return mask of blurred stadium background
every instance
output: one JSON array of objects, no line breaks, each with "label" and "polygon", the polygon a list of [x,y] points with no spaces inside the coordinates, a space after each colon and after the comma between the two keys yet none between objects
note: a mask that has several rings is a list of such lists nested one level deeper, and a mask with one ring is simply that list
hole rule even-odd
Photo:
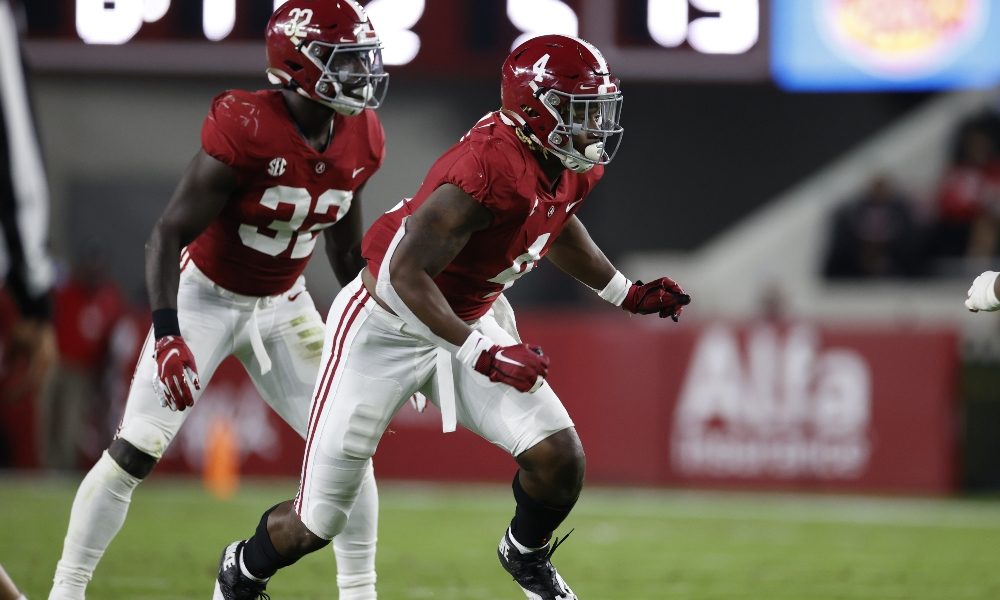
[{"label": "blurred stadium background", "polygon": [[[979,271],[1000,266],[1000,3],[993,0],[372,0],[365,3],[385,43],[392,83],[381,116],[387,132],[386,164],[365,190],[365,223],[415,190],[431,162],[499,101],[498,65],[520,36],[556,32],[582,36],[601,48],[624,85],[626,139],[581,217],[597,241],[629,276],[643,278],[668,272],[695,298],[679,325],[628,318],[602,306],[593,294],[546,263],[509,292],[524,336],[553,356],[552,383],[570,409],[588,451],[588,482],[615,488],[582,505],[578,548],[560,551],[574,567],[561,567],[588,598],[1000,598],[1000,576],[981,558],[997,545],[1000,505],[989,499],[1000,487],[1000,320],[964,311],[964,291]],[[76,437],[71,457],[55,462],[35,424],[35,402],[2,402],[0,561],[15,578],[29,578],[29,597],[41,597],[56,559],[75,484],[110,439],[148,322],[143,283],[143,244],[185,165],[198,149],[200,127],[212,97],[226,88],[265,88],[261,32],[274,3],[227,0],[32,0],[26,3],[26,54],[52,191],[52,245],[68,287],[81,278],[100,283],[100,295],[65,308],[66,335],[86,347],[80,364],[100,382],[93,405],[65,409],[82,416],[66,434]],[[134,516],[95,579],[93,597],[191,597],[164,574],[147,589],[126,564],[152,537],[190,555],[193,577],[210,582],[216,548],[251,523],[266,501],[292,491],[302,443],[268,411],[234,362],[219,372],[153,479],[167,482],[138,492],[139,502],[193,523],[189,532],[156,529],[154,508]],[[420,415],[406,407],[380,446],[375,465],[382,481],[417,480],[420,488],[386,484],[380,570],[393,598],[514,596],[492,564],[493,527],[508,511],[502,487],[513,472],[511,460],[466,432],[444,436],[434,407]],[[450,523],[438,551],[461,560],[461,579],[451,582],[436,563],[407,558],[433,530],[411,532],[409,500],[440,508],[426,519]],[[243,477],[278,477],[224,500],[209,500],[189,478],[219,467],[229,455]],[[339,289],[320,251],[306,273],[321,313]],[[204,548],[188,549],[201,520],[231,525]],[[288,594],[315,597],[325,572],[318,565]],[[634,569],[620,577],[599,558],[609,553]],[[607,581],[639,580],[627,593]],[[233,486],[215,479],[217,493],[227,497]],[[102,570],[126,581],[101,584]]]}]

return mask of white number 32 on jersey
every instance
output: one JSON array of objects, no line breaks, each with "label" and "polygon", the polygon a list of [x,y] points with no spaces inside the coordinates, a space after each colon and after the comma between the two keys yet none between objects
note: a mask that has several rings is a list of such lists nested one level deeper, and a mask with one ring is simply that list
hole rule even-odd
[{"label": "white number 32 on jersey", "polygon": [[[283,186],[275,186],[266,190],[259,201],[261,205],[274,210],[281,204],[293,205],[293,215],[287,220],[274,219],[264,228],[249,224],[240,224],[239,235],[244,245],[271,256],[278,256],[292,246],[290,258],[294,259],[307,257],[312,253],[318,232],[332,225],[350,210],[354,192],[342,190],[327,190],[320,195],[312,212],[316,214],[327,214],[332,207],[337,207],[335,219],[321,220],[306,228],[301,227],[309,214],[313,199],[307,189]],[[270,234],[261,233],[260,229],[266,229]]]}]

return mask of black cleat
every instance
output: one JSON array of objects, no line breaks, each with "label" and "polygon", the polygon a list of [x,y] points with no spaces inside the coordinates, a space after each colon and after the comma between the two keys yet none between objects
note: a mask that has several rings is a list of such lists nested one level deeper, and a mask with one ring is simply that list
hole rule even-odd
[{"label": "black cleat", "polygon": [[577,596],[572,591],[549,560],[556,549],[568,536],[554,540],[550,548],[544,548],[535,552],[523,554],[519,551],[510,539],[509,529],[501,539],[498,548],[498,556],[502,566],[522,589],[529,600],[577,600]]},{"label": "black cleat", "polygon": [[236,541],[227,546],[222,553],[216,582],[213,595],[213,600],[270,600],[269,594],[264,593],[267,581],[256,581],[244,575],[239,565],[239,560],[245,541]]}]

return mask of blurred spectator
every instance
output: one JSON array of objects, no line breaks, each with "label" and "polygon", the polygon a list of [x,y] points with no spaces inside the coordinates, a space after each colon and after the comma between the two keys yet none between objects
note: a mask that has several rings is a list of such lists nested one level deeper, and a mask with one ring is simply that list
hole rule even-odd
[{"label": "blurred spectator", "polygon": [[145,301],[145,290],[141,289],[141,302],[132,301],[126,304],[120,316],[116,321],[109,334],[108,351],[104,376],[104,388],[109,408],[105,416],[107,420],[104,425],[106,430],[113,432],[124,410],[135,369],[143,349],[147,334],[152,324],[149,306]]},{"label": "blurred spectator", "polygon": [[921,263],[919,245],[920,235],[911,200],[895,189],[886,177],[878,176],[860,197],[842,207],[835,215],[824,271],[826,276],[832,278],[861,278],[904,277],[918,275]]},{"label": "blurred spectator", "polygon": [[997,250],[998,226],[1000,222],[1000,157],[997,153],[996,143],[988,130],[980,126],[963,127],[958,134],[958,142],[952,164],[946,170],[940,183],[936,198],[937,218],[932,230],[931,243],[931,254],[937,257],[968,257],[983,258],[995,255]]},{"label": "blurred spectator", "polygon": [[781,329],[793,320],[791,312],[787,293],[780,282],[773,280],[765,284],[761,290],[758,301],[758,315],[754,322],[769,325]]},{"label": "blurred spectator", "polygon": [[58,286],[55,295],[54,320],[59,357],[51,371],[40,399],[38,412],[39,426],[38,432],[40,459],[43,467],[58,470],[74,469],[89,438],[92,446],[90,460],[95,460],[105,439],[111,435],[102,416],[108,413],[107,406],[100,404],[105,396],[101,384],[109,356],[109,346],[114,325],[125,310],[123,297],[118,288],[105,274],[104,262],[99,251],[90,250],[74,265],[68,278]]},{"label": "blurred spectator", "polygon": [[951,153],[953,162],[957,161],[962,152],[963,134],[971,130],[978,130],[988,135],[991,139],[995,148],[1000,149],[1000,100],[980,112],[973,114],[961,122],[956,129],[957,134],[952,141]]},{"label": "blurred spectator", "polygon": [[55,347],[50,321],[50,299],[53,271],[46,245],[48,232],[48,189],[28,94],[26,77],[21,56],[18,30],[12,5],[8,0],[0,0],[0,277],[4,290],[16,304],[17,314],[0,339],[0,400],[16,400],[37,389],[54,357]]}]

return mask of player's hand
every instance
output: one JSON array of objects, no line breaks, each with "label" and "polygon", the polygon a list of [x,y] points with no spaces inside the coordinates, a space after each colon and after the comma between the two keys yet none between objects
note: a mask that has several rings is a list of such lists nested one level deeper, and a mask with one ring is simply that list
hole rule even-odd
[{"label": "player's hand", "polygon": [[200,390],[200,384],[193,355],[181,336],[165,336],[156,341],[154,353],[156,364],[156,371],[153,382],[154,389],[162,406],[178,411],[183,411],[194,403],[192,388]]},{"label": "player's hand", "polygon": [[540,387],[547,374],[550,360],[548,356],[544,355],[540,347],[526,344],[518,344],[504,347],[494,345],[488,349],[482,351],[474,365],[475,370],[485,375],[492,381],[507,384],[522,392],[534,392]]},{"label": "player's hand", "polygon": [[649,314],[658,313],[661,318],[668,317],[677,322],[684,306],[690,303],[691,299],[677,283],[665,276],[649,283],[643,284],[640,280],[633,283],[621,305],[624,310],[636,314]]},{"label": "player's hand", "polygon": [[996,311],[1000,306],[1000,301],[997,297],[995,288],[998,272],[990,271],[985,271],[976,278],[968,290],[965,305],[971,312],[986,311]]}]

